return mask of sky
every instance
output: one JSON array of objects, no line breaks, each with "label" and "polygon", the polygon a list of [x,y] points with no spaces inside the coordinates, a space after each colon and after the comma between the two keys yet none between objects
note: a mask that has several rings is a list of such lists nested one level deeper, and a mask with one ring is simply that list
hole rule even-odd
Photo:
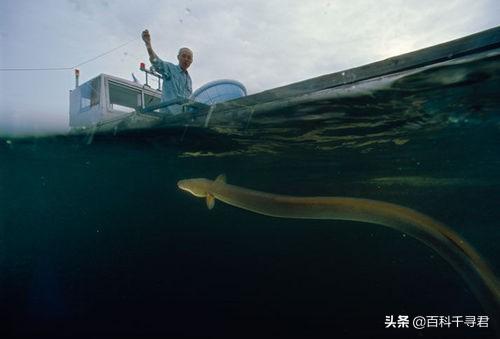
[{"label": "sky", "polygon": [[[140,37],[141,31],[147,28],[151,32],[153,49],[162,59],[175,62],[178,49],[184,45],[194,50],[194,61],[189,70],[195,89],[210,81],[220,79],[234,79],[243,83],[250,94],[318,76],[341,71],[455,39],[500,25],[500,0],[335,0],[330,1],[276,0],[235,1],[217,0],[154,0],[1,0],[0,5],[0,68],[71,68],[128,42],[126,45],[79,67],[81,83],[103,73],[131,80],[131,72],[143,83],[144,75],[138,70],[140,62],[149,63],[146,49]],[[67,131],[69,118],[69,90],[75,87],[74,70],[46,71],[0,71],[0,135],[18,133],[23,134]]]}]

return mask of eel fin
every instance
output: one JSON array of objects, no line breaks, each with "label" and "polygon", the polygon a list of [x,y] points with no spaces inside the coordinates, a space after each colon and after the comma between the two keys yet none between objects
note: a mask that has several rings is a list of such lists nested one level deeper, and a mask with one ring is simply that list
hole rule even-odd
[{"label": "eel fin", "polygon": [[215,204],[215,197],[212,195],[208,194],[206,197],[206,203],[209,210],[213,209],[213,208]]},{"label": "eel fin", "polygon": [[226,183],[226,175],[224,174],[220,174],[215,180],[215,182],[222,183]]}]

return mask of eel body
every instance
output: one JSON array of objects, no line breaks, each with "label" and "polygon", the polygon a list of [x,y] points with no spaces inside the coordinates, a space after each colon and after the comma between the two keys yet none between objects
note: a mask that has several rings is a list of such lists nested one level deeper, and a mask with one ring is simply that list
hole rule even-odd
[{"label": "eel body", "polygon": [[283,218],[314,219],[346,220],[370,223],[386,226],[405,233],[421,241],[431,248],[453,266],[464,279],[490,316],[494,317],[500,314],[500,285],[497,278],[483,258],[476,251],[473,247],[447,226],[424,214],[409,208],[395,204],[381,201],[360,198],[323,196],[315,197],[305,197],[273,194],[244,188],[226,183],[225,177],[221,175],[215,180],[201,178],[185,179],[178,182],[179,188],[192,194],[197,197],[206,198],[208,208],[212,209],[216,199],[239,208],[267,216]]}]

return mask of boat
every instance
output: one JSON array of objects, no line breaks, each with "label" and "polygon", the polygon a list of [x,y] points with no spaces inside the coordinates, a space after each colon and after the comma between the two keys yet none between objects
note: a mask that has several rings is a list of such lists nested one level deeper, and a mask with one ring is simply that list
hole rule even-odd
[{"label": "boat", "polygon": [[[161,85],[163,78],[152,66],[148,71],[142,62],[139,69],[146,74],[146,84],[140,84],[132,73],[134,81],[106,74],[101,74],[79,85],[79,70],[75,70],[75,88],[70,91],[69,102],[69,121],[71,133],[116,131],[121,130],[150,128],[182,124],[199,116],[206,116],[216,104],[243,97],[247,95],[246,87],[236,80],[224,79],[209,82],[195,91],[190,98],[177,98],[167,102],[161,102]],[[155,76],[158,80],[158,87],[154,88],[149,85],[147,76]],[[178,106],[178,114],[169,113],[166,108]]]}]

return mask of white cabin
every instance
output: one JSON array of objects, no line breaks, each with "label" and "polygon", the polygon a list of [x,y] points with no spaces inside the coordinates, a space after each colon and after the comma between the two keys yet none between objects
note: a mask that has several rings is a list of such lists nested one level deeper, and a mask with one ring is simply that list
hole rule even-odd
[{"label": "white cabin", "polygon": [[71,128],[76,129],[97,126],[101,126],[106,124],[113,125],[113,122],[118,122],[147,106],[158,104],[161,102],[161,91],[150,87],[110,75],[102,74],[90,80],[70,91],[70,118],[69,123]]}]

